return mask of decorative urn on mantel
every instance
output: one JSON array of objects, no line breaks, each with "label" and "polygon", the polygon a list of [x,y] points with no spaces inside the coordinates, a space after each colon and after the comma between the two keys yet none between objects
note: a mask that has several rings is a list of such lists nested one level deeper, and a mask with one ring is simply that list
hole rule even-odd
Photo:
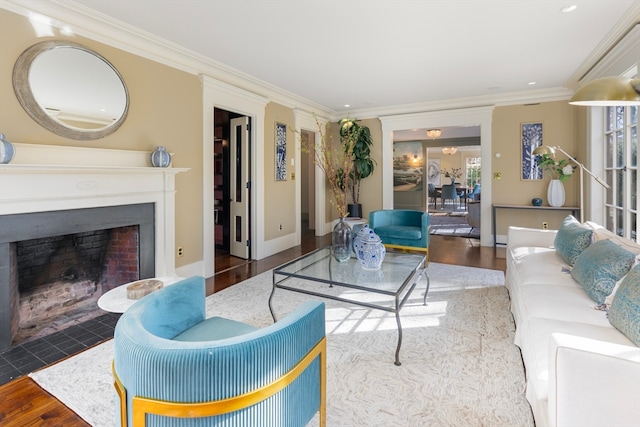
[{"label": "decorative urn on mantel", "polygon": [[160,167],[165,168],[170,166],[172,157],[170,153],[165,150],[167,149],[163,146],[157,146],[153,152],[152,152],[150,157],[152,166],[156,167]]}]

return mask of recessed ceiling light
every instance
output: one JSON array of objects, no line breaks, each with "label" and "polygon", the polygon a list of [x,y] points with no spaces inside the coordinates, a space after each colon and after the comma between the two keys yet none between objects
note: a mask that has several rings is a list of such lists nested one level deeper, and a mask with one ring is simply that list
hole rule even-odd
[{"label": "recessed ceiling light", "polygon": [[350,104],[345,104],[344,106],[345,108],[349,108],[350,106]]},{"label": "recessed ceiling light", "polygon": [[566,13],[572,12],[573,11],[577,9],[577,5],[568,5],[570,6],[566,6],[561,9],[561,12]]},{"label": "recessed ceiling light", "polygon": [[538,83],[534,81],[530,81],[529,83],[528,81],[528,85],[532,86],[537,84]]}]

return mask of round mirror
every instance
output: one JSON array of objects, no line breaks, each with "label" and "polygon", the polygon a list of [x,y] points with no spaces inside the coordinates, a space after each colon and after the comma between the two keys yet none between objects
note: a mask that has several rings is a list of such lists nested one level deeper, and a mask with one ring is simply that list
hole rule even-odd
[{"label": "round mirror", "polygon": [[76,43],[63,41],[46,41],[34,45],[23,52],[16,62],[13,72],[13,85],[18,100],[28,114],[44,128],[61,136],[78,140],[93,140],[109,135],[119,128],[126,118],[129,102],[128,92],[125,83],[116,69],[102,56]]}]

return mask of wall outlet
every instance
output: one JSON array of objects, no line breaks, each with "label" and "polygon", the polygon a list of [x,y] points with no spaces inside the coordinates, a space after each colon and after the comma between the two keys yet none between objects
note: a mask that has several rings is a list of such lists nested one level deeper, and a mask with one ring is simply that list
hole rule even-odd
[{"label": "wall outlet", "polygon": [[182,246],[178,246],[177,249],[177,257],[182,257],[184,254],[184,248]]},{"label": "wall outlet", "polygon": [[548,221],[547,223],[546,221],[542,223],[542,229],[543,229],[547,230],[549,227]]}]

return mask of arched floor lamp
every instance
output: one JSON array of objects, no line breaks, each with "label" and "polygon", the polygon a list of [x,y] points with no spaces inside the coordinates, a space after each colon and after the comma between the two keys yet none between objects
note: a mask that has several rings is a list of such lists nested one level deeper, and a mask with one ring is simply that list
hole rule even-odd
[{"label": "arched floor lamp", "polygon": [[580,223],[584,222],[584,172],[587,172],[591,176],[601,185],[608,190],[610,187],[605,181],[598,177],[586,168],[583,164],[579,162],[560,147],[558,146],[548,146],[542,145],[535,149],[532,154],[537,155],[542,155],[546,154],[555,159],[556,150],[561,152],[580,168]]}]

